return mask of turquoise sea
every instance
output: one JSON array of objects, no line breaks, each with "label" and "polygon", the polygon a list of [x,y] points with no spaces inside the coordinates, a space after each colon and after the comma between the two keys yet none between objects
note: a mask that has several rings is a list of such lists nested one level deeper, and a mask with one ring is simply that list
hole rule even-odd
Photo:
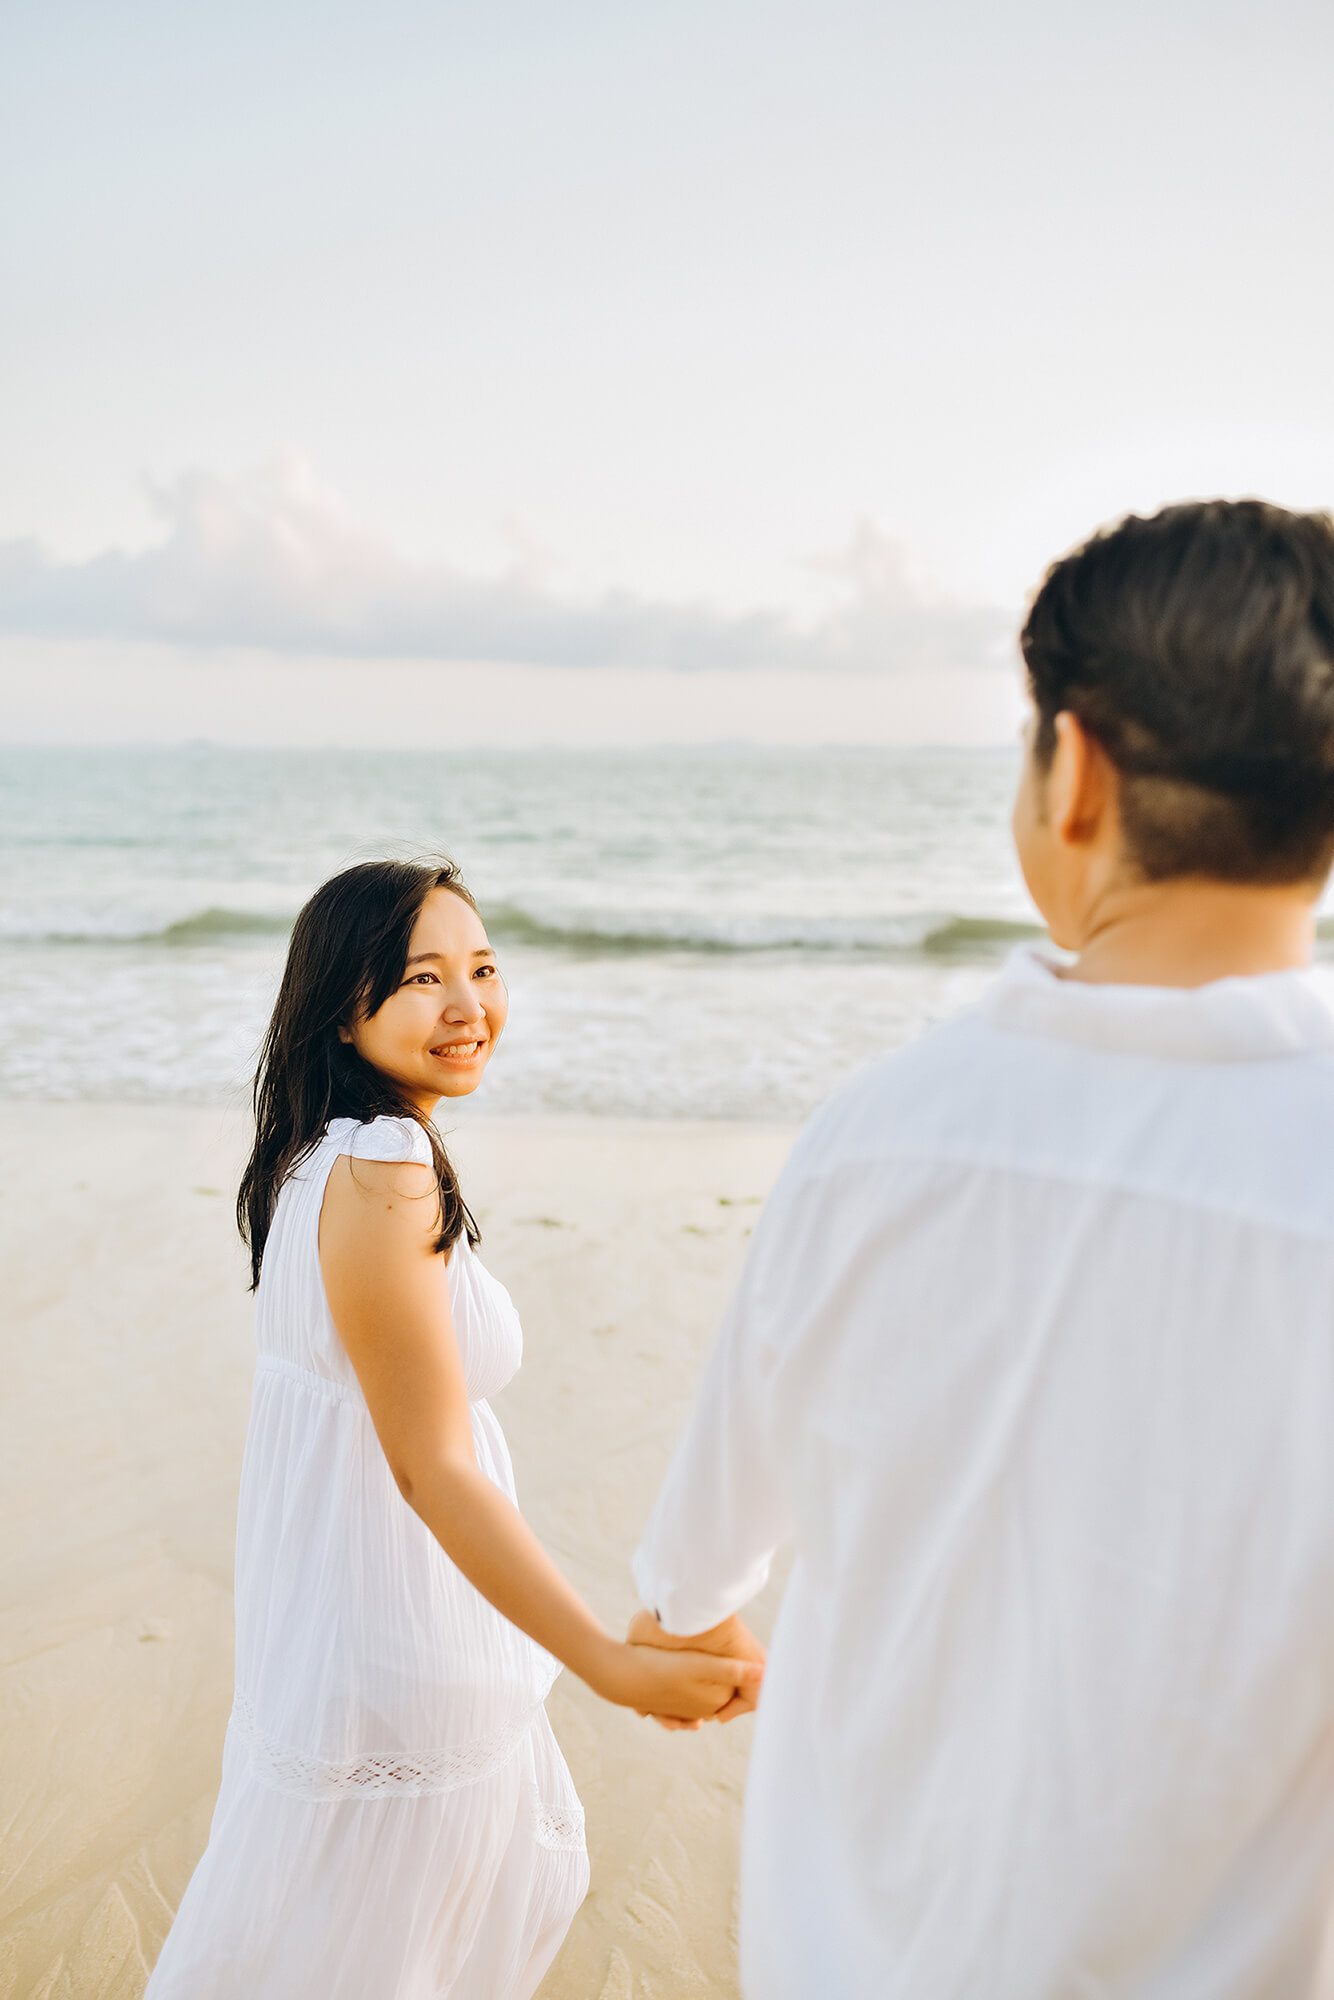
[{"label": "turquoise sea", "polygon": [[243,1101],[294,912],[320,880],[354,858],[443,850],[458,861],[481,904],[511,989],[511,1025],[478,1097],[477,1112],[785,1119],[803,1116],[854,1068],[971,1001],[1014,941],[1039,932],[1008,846],[1014,752],[749,749],[428,753],[242,751],[203,746],[174,749],[0,750],[0,1097]]}]

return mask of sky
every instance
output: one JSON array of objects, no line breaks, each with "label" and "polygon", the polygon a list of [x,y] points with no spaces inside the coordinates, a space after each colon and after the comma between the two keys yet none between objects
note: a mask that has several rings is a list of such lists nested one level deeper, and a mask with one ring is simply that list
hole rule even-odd
[{"label": "sky", "polygon": [[0,0],[0,735],[58,740],[185,735],[314,740],[419,740],[450,704],[478,741],[774,734],[784,739],[989,740],[1014,728],[1013,630],[1046,563],[1102,520],[1196,494],[1257,492],[1297,507],[1334,502],[1334,380],[1327,362],[1334,231],[1334,9],[1302,0],[1126,0],[1101,8],[1042,0],[710,0],[457,4],[450,0],[237,0],[207,10],[145,0]]}]

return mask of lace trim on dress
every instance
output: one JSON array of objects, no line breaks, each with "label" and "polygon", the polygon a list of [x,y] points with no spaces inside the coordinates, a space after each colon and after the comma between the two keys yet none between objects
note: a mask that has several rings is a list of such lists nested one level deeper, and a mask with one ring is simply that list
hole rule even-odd
[{"label": "lace trim on dress", "polygon": [[583,1808],[576,1803],[554,1806],[546,1804],[535,1796],[533,1805],[535,1838],[540,1846],[551,1851],[583,1851],[585,1846],[585,1817]]},{"label": "lace trim on dress", "polygon": [[318,1759],[299,1749],[276,1744],[259,1729],[251,1704],[237,1691],[230,1726],[244,1746],[255,1774],[274,1789],[307,1800],[325,1801],[351,1797],[415,1796],[442,1794],[478,1782],[500,1769],[512,1756],[531,1727],[536,1711],[527,1711],[494,1735],[448,1750],[406,1750],[366,1751],[351,1759],[332,1761]]}]

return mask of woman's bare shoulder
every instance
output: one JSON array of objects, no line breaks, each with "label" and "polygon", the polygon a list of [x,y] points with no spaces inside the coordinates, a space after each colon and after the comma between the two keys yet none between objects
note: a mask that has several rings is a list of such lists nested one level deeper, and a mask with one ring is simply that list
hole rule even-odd
[{"label": "woman's bare shoulder", "polygon": [[378,1161],[343,1154],[334,1162],[327,1181],[321,1215],[322,1244],[328,1231],[349,1228],[360,1233],[380,1227],[389,1233],[433,1235],[438,1231],[439,1199],[435,1174],[431,1167],[414,1161]]}]

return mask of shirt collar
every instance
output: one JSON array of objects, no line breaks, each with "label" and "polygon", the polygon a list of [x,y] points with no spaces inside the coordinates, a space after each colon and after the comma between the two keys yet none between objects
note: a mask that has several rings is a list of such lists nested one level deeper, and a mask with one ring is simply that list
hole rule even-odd
[{"label": "shirt collar", "polygon": [[1334,1006],[1321,990],[1321,976],[1297,970],[1222,979],[1194,989],[1089,984],[1060,977],[1059,961],[1028,945],[1017,948],[981,1003],[981,1013],[1000,1029],[1132,1054],[1178,1060],[1222,1061],[1263,1059],[1334,1047]]}]

